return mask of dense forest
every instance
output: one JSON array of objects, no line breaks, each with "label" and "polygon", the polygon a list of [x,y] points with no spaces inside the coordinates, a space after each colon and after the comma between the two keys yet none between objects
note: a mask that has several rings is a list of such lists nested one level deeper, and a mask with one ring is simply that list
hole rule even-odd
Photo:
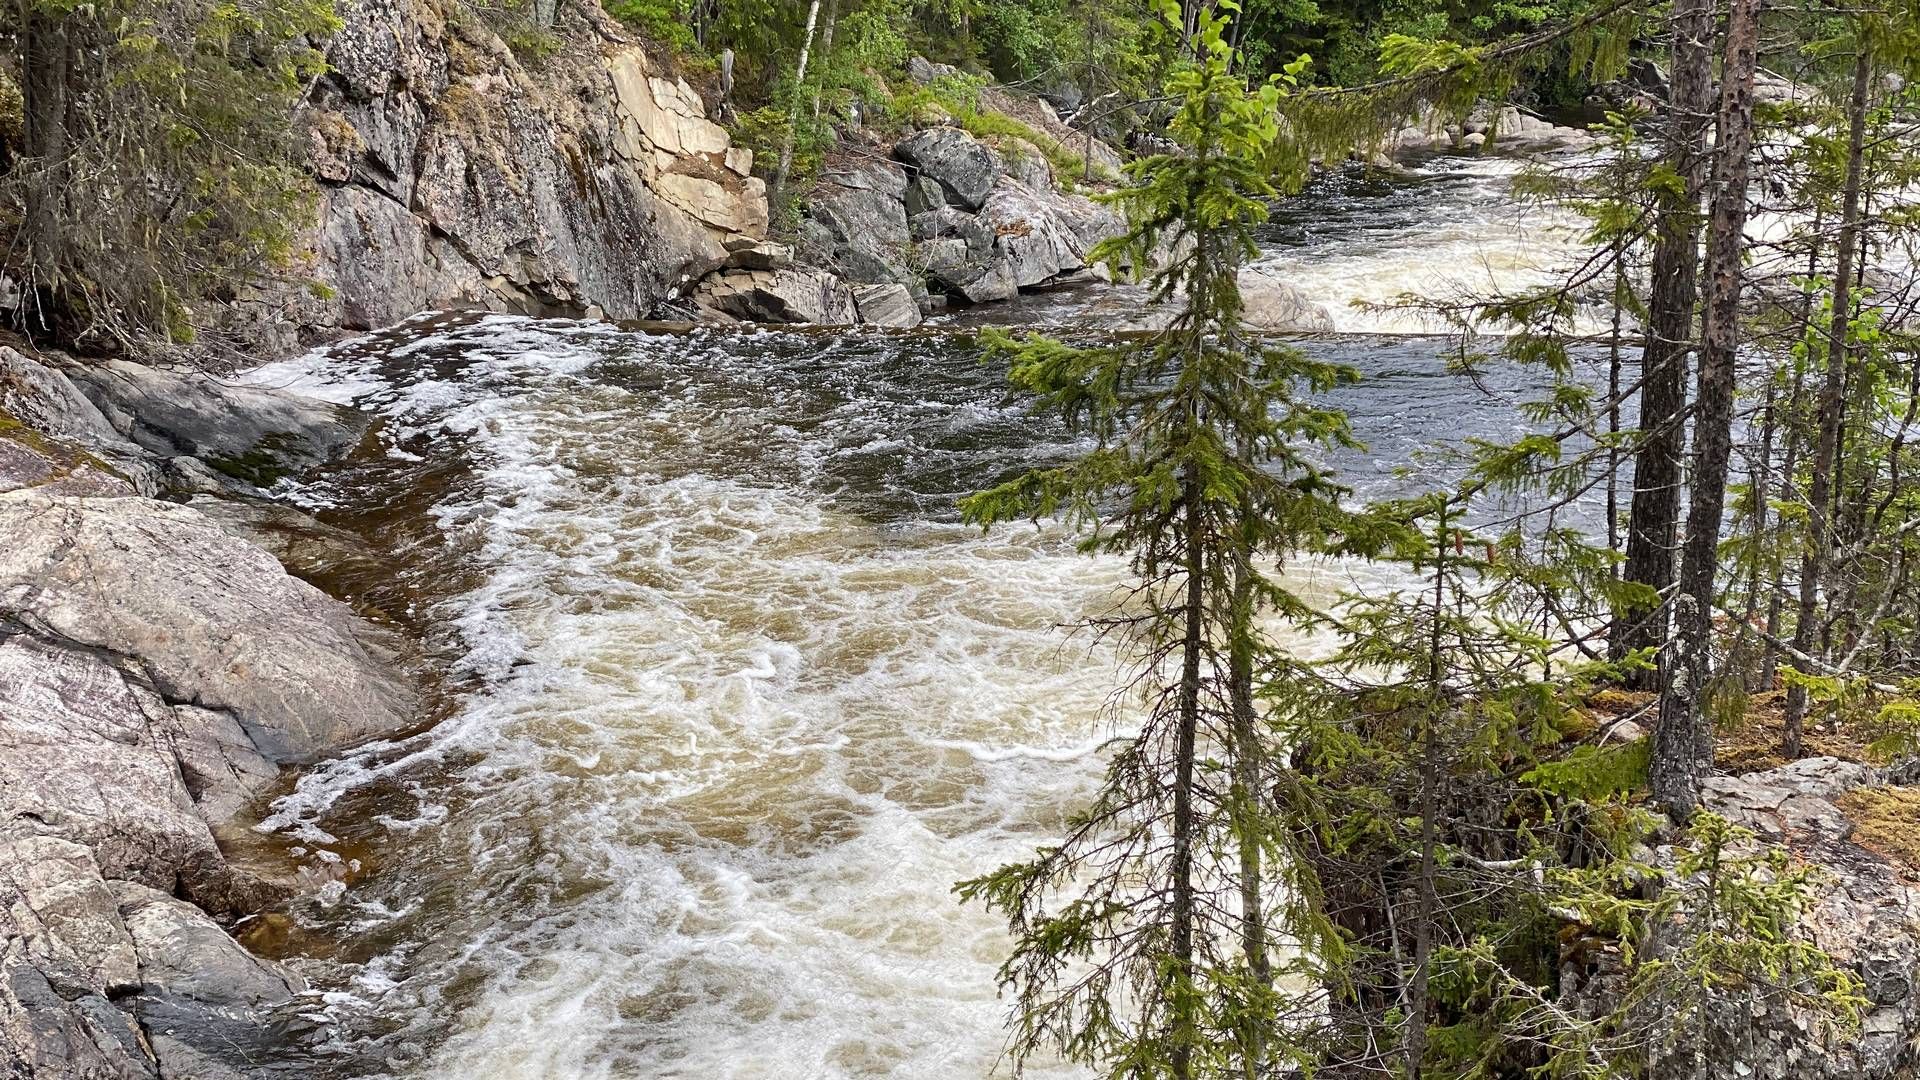
[{"label": "dense forest", "polygon": [[[1841,757],[1897,779],[1920,752],[1920,200],[1920,5],[1751,0],[1413,2],[1401,0],[605,0],[434,0],[439,19],[488,26],[529,72],[564,58],[571,20],[606,18],[694,87],[766,188],[773,239],[799,242],[822,175],[898,134],[945,127],[1038,146],[1060,188],[1089,196],[1124,222],[1088,259],[1171,315],[1147,330],[984,330],[977,340],[1033,423],[1069,432],[1070,454],[970,478],[959,519],[991,534],[1037,522],[1126,571],[1119,597],[1079,628],[1123,659],[1109,706],[1117,723],[1089,797],[1032,855],[955,884],[955,903],[1003,917],[1011,938],[999,973],[1012,1069],[1068,1061],[1112,1077],[1724,1077],[1750,1058],[1763,1076],[1870,1075],[1851,1050],[1883,989],[1799,927],[1834,881],[1791,831],[1761,836],[1717,797],[1736,757],[1781,767]],[[301,275],[317,195],[308,149],[329,139],[312,104],[342,18],[330,0],[24,0],[1,15],[0,195],[11,334],[30,346],[139,361],[180,357],[218,336],[213,310],[262,281],[326,291]],[[1468,132],[1492,152],[1508,104],[1590,130],[1584,147],[1516,169],[1511,198],[1578,218],[1585,257],[1554,282],[1499,292],[1400,296],[1392,304],[1432,320],[1451,377],[1478,386],[1496,371],[1524,372],[1526,393],[1493,399],[1514,435],[1439,447],[1422,492],[1365,500],[1330,462],[1362,441],[1330,392],[1367,387],[1317,341],[1249,326],[1242,282],[1274,210],[1329,171],[1379,169],[1403,130]],[[1920,806],[1898,785],[1849,791],[1846,808],[1879,855],[1914,859]],[[1310,596],[1294,571],[1333,560],[1393,568],[1392,587]],[[1039,98],[1045,124],[982,103],[996,93]],[[1754,1051],[1756,1027],[1795,1041],[1791,1059]]]}]

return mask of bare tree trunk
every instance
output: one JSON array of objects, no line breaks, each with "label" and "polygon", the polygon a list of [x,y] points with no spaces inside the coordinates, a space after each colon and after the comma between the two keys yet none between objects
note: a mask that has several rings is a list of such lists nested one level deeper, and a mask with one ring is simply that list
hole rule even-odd
[{"label": "bare tree trunk", "polygon": [[30,279],[25,284],[25,303],[38,310],[44,327],[46,295],[59,287],[65,249],[63,237],[70,157],[69,99],[73,49],[67,16],[51,14],[36,0],[20,0],[24,140],[24,217],[20,236]]},{"label": "bare tree trunk", "polygon": [[1435,880],[1437,835],[1436,821],[1440,772],[1440,755],[1437,728],[1445,706],[1445,688],[1443,684],[1443,616],[1447,547],[1450,537],[1447,503],[1442,501],[1435,528],[1433,609],[1428,674],[1431,694],[1422,728],[1420,750],[1420,855],[1416,891],[1417,899],[1414,967],[1406,1020],[1404,1075],[1407,1080],[1420,1080],[1428,1043],[1427,1018],[1434,919],[1438,906]]},{"label": "bare tree trunk", "polygon": [[1606,490],[1606,528],[1609,552],[1617,554],[1621,551],[1619,477],[1622,455],[1617,440],[1621,427],[1622,328],[1625,304],[1630,288],[1627,278],[1625,244],[1615,244],[1615,277],[1613,294],[1609,346],[1607,430],[1611,439],[1607,453],[1608,475]]},{"label": "bare tree trunk", "polygon": [[1653,798],[1678,819],[1690,817],[1698,803],[1700,783],[1712,765],[1713,733],[1704,715],[1712,669],[1712,623],[1722,521],[1730,460],[1744,238],[1753,136],[1753,94],[1761,16],[1766,0],[1731,0],[1727,26],[1706,260],[1706,293],[1694,410],[1692,470],[1687,525],[1675,606],[1676,640],[1661,696],[1650,770]]},{"label": "bare tree trunk", "polygon": [[1750,471],[1749,495],[1752,509],[1750,527],[1751,543],[1743,620],[1740,628],[1739,669],[1748,672],[1749,690],[1765,689],[1754,676],[1754,655],[1759,646],[1752,629],[1758,615],[1763,578],[1762,556],[1767,540],[1778,391],[1777,382],[1770,377],[1762,413],[1761,440],[1754,465]]},{"label": "bare tree trunk", "polygon": [[792,104],[789,110],[788,123],[776,169],[769,185],[769,202],[773,202],[782,195],[791,170],[794,153],[796,132],[800,116],[799,110],[820,9],[820,0],[810,0],[803,44],[798,60],[794,83]]},{"label": "bare tree trunk", "polygon": [[[1687,357],[1693,342],[1697,288],[1699,206],[1705,183],[1705,140],[1710,118],[1713,17],[1713,0],[1678,0],[1671,19],[1671,85],[1668,110],[1668,164],[1682,179],[1683,192],[1664,194],[1654,250],[1639,415],[1640,441],[1636,454],[1624,577],[1666,594],[1674,580],[1687,403]],[[1610,654],[1618,661],[1634,650],[1663,648],[1667,638],[1668,621],[1665,604],[1648,609],[1630,607],[1616,613],[1610,637]],[[1643,671],[1628,679],[1635,688],[1650,689],[1658,679]]]},{"label": "bare tree trunk", "polygon": [[[1864,46],[1856,58],[1849,111],[1849,140],[1826,357],[1826,368],[1819,396],[1819,426],[1809,491],[1809,541],[1800,576],[1793,647],[1807,656],[1817,650],[1818,599],[1832,544],[1832,507],[1841,431],[1843,395],[1846,381],[1848,328],[1851,316],[1854,263],[1859,242],[1862,166],[1872,58]],[[1786,705],[1786,751],[1791,758],[1801,755],[1808,696],[1803,686],[1790,687]]]},{"label": "bare tree trunk", "polygon": [[[1770,689],[1775,682],[1779,652],[1778,641],[1783,611],[1785,560],[1776,548],[1765,626],[1765,649],[1758,682],[1762,689]],[[1804,441],[1794,426],[1804,407],[1804,366],[1795,365],[1790,390],[1785,404],[1784,453],[1780,474],[1783,488],[1793,488]],[[1822,220],[1817,209],[1813,218],[1806,276],[1809,285],[1802,292],[1800,309],[1797,316],[1796,338],[1804,340],[1813,318],[1813,298],[1811,282],[1817,277],[1821,253]]]}]

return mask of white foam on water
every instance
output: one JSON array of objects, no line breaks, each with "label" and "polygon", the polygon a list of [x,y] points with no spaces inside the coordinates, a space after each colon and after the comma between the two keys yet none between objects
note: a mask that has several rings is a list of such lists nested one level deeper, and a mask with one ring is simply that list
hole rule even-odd
[{"label": "white foam on water", "polygon": [[[458,334],[473,363],[463,374],[355,390],[401,432],[470,439],[477,482],[433,511],[486,574],[448,613],[467,647],[461,665],[484,685],[458,715],[416,739],[373,747],[309,772],[264,826],[323,842],[339,831],[334,808],[353,792],[437,765],[453,770],[440,786],[415,785],[421,805],[388,814],[391,874],[430,896],[420,910],[350,891],[347,902],[362,920],[409,919],[403,945],[369,967],[335,1006],[340,1015],[437,1015],[448,1028],[424,1057],[401,1057],[404,1074],[436,1077],[985,1076],[999,1055],[1003,1012],[992,977],[1007,945],[999,917],[955,903],[952,883],[1032,852],[1096,781],[1116,658],[1062,637],[1057,624],[1104,608],[1125,576],[1120,561],[1078,556],[1064,538],[1027,527],[982,532],[945,523],[872,521],[805,490],[757,484],[698,463],[703,428],[740,419],[678,402],[653,402],[579,375],[606,356],[601,341],[518,320],[492,320]],[[696,343],[643,343],[705,358]],[[792,445],[779,451],[802,459],[822,448]]]},{"label": "white foam on water", "polygon": [[1561,284],[1582,254],[1583,221],[1563,209],[1518,201],[1509,192],[1510,181],[1528,166],[1513,158],[1487,157],[1470,159],[1448,158],[1415,171],[1424,175],[1448,175],[1447,185],[1433,190],[1422,220],[1411,228],[1341,231],[1320,244],[1270,249],[1254,265],[1300,289],[1330,312],[1336,331],[1346,333],[1420,334],[1447,331],[1448,325],[1435,315],[1399,305],[1408,297],[1442,301]]},{"label": "white foam on water", "polygon": [[[306,773],[263,826],[317,845],[377,825],[385,868],[338,900],[339,926],[390,943],[348,973],[327,1009],[345,1031],[388,1027],[362,1044],[406,1077],[589,1080],[648,1077],[986,1077],[1000,1057],[1005,1012],[994,979],[1009,944],[1000,917],[956,903],[951,886],[1050,842],[1098,784],[1102,744],[1127,726],[1109,707],[1120,658],[1060,627],[1108,608],[1128,576],[1121,560],[1080,556],[1057,531],[1005,527],[986,535],[937,516],[863,511],[847,469],[934,449],[873,410],[859,365],[830,363],[793,384],[772,381],[755,347],[800,341],[771,331],[646,338],[598,325],[491,316],[344,360],[319,354],[253,373],[254,382],[320,392],[380,413],[390,461],[418,460],[424,448],[460,441],[473,468],[430,512],[475,583],[435,614],[459,639],[458,672],[476,686],[457,713],[424,735],[368,747]],[[1559,224],[1530,231],[1500,209],[1499,164],[1482,165],[1490,211],[1452,206],[1424,243],[1355,241],[1271,260],[1330,307],[1343,329],[1411,329],[1346,304],[1426,288],[1425,274],[1451,269],[1510,286],[1565,253]],[[1314,596],[1391,584],[1366,565],[1305,562],[1288,577]],[[912,423],[961,434],[1006,406],[988,401],[924,401]],[[362,792],[389,791],[377,814],[353,809]],[[1041,1061],[1036,1075],[1079,1075]]]}]

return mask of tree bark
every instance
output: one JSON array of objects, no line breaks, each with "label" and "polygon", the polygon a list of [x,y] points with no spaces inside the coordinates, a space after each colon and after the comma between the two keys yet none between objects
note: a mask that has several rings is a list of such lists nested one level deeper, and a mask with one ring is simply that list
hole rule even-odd
[{"label": "tree bark", "polygon": [[43,299],[60,285],[65,247],[62,243],[70,152],[69,99],[73,49],[67,17],[51,13],[35,0],[20,0],[24,140],[24,214],[21,238],[30,279],[26,284],[26,295]]},{"label": "tree bark", "polygon": [[[1170,885],[1172,891],[1170,939],[1176,995],[1192,994],[1195,906],[1193,874],[1194,814],[1192,797],[1197,752],[1205,626],[1206,536],[1201,510],[1201,488],[1190,467],[1182,486],[1186,534],[1184,538],[1185,603],[1176,737]],[[1174,1000],[1171,1011],[1173,1023],[1169,1056],[1170,1073],[1174,1080],[1186,1080],[1191,1074],[1191,1056],[1198,1033],[1185,1001]]]},{"label": "tree bark", "polygon": [[[1667,130],[1669,167],[1681,178],[1681,191],[1664,193],[1652,261],[1646,345],[1643,350],[1639,418],[1640,440],[1636,452],[1624,578],[1666,594],[1673,584],[1687,405],[1687,358],[1693,343],[1699,252],[1699,206],[1705,183],[1712,69],[1713,0],[1679,0],[1671,20],[1671,72]],[[1610,655],[1618,661],[1634,650],[1663,648],[1668,634],[1667,608],[1664,602],[1651,608],[1629,607],[1616,613],[1610,637]],[[1637,672],[1627,680],[1634,688],[1649,689],[1658,681],[1652,672]]]},{"label": "tree bark", "polygon": [[1765,0],[1731,0],[1727,24],[1706,261],[1706,290],[1694,411],[1693,449],[1689,507],[1675,607],[1675,641],[1662,692],[1650,770],[1654,799],[1678,819],[1690,817],[1698,803],[1700,782],[1712,765],[1713,731],[1704,714],[1711,676],[1712,622],[1722,522],[1730,459],[1744,240],[1753,135],[1754,86],[1760,22]]},{"label": "tree bark", "polygon": [[[1271,985],[1272,974],[1267,935],[1264,873],[1259,804],[1261,798],[1264,748],[1258,727],[1259,715],[1254,702],[1253,578],[1249,529],[1243,526],[1235,554],[1229,658],[1230,700],[1233,735],[1233,800],[1238,823],[1242,951],[1251,977],[1263,992]],[[1266,1042],[1266,1026],[1250,1018],[1242,1035],[1243,1071],[1246,1080],[1255,1080],[1263,1074]]]}]

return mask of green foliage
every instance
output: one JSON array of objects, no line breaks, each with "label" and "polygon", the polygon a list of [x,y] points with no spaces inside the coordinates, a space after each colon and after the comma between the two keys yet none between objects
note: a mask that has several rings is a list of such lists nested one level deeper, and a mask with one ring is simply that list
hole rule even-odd
[{"label": "green foliage", "polygon": [[1642,739],[1629,743],[1607,746],[1578,746],[1566,758],[1544,762],[1521,775],[1520,781],[1559,798],[1595,803],[1645,789],[1651,745]]},{"label": "green foliage", "polygon": [[[1110,760],[1105,785],[1058,845],[957,887],[961,896],[1006,914],[1016,944],[1000,975],[1015,1004],[1011,1053],[1016,1063],[1048,1051],[1116,1075],[1250,1076],[1310,1063],[1309,1049],[1281,1020],[1300,1009],[1300,990],[1325,979],[1342,946],[1310,907],[1314,884],[1298,877],[1285,823],[1264,800],[1278,765],[1252,698],[1251,662],[1272,655],[1257,614],[1300,615],[1306,606],[1254,566],[1253,557],[1317,545],[1342,518],[1338,488],[1312,463],[1311,450],[1352,443],[1343,415],[1316,406],[1306,397],[1350,376],[1295,351],[1249,341],[1240,332],[1237,277],[1271,188],[1258,164],[1276,133],[1275,84],[1250,91],[1234,72],[1223,19],[1201,14],[1193,62],[1172,72],[1167,90],[1180,104],[1169,130],[1182,149],[1136,165],[1135,184],[1107,197],[1126,212],[1130,231],[1096,250],[1095,257],[1134,270],[1152,266],[1162,249],[1175,253],[1149,277],[1155,294],[1185,305],[1170,329],[1144,339],[1078,346],[1043,337],[990,340],[1009,361],[1010,382],[1096,444],[1081,458],[1013,478],[962,501],[965,519],[985,526],[1026,518],[1061,518],[1082,533],[1084,548],[1129,556],[1140,582],[1120,621],[1139,684],[1145,722]],[[1282,955],[1281,940],[1304,946]]]},{"label": "green foliage", "polygon": [[[119,0],[82,6],[35,0],[7,9],[7,29],[17,48],[56,33],[74,44],[60,76],[85,103],[56,118],[25,109],[27,150],[48,156],[37,169],[17,169],[6,178],[6,197],[22,208],[29,224],[26,278],[65,311],[68,340],[132,347],[153,337],[184,341],[197,329],[191,307],[210,293],[260,281],[296,260],[295,241],[311,210],[314,191],[302,168],[300,135],[287,121],[295,102],[325,65],[312,43],[339,26],[329,0],[189,0],[161,5]],[[22,64],[51,62],[34,52]]]},{"label": "green foliage", "polygon": [[690,17],[690,4],[685,0],[603,0],[603,8],[615,18],[684,55],[698,54],[701,50],[692,28]]}]

